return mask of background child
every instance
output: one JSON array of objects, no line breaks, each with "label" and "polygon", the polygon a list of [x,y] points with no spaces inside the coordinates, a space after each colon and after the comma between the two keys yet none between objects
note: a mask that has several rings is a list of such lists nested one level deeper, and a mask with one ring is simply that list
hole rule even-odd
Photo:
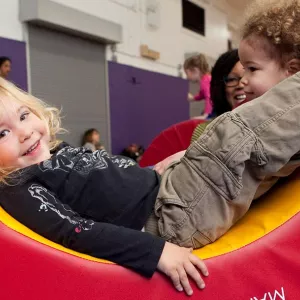
[{"label": "background child", "polygon": [[100,139],[100,134],[98,130],[94,128],[90,128],[92,129],[88,129],[84,134],[82,140],[82,146],[92,151],[100,150],[104,149],[104,146],[101,144]]},{"label": "background child", "polygon": [[9,75],[9,74],[11,71],[11,65],[12,63],[10,58],[5,56],[1,56],[0,59],[0,76],[7,79]]},{"label": "background child", "polygon": [[196,82],[200,82],[200,87],[199,94],[195,96],[188,94],[188,100],[193,101],[199,101],[204,99],[205,103],[203,114],[196,118],[201,119],[205,119],[209,117],[212,112],[212,105],[210,97],[210,88],[211,76],[209,66],[207,62],[206,58],[203,54],[199,54],[189,58],[185,60],[184,65],[184,69],[188,80]]},{"label": "background child", "polygon": [[128,147],[124,148],[120,154],[120,155],[131,158],[132,159],[138,163],[139,163],[142,157],[144,152],[144,148],[140,145],[133,143],[134,144],[130,144]]}]

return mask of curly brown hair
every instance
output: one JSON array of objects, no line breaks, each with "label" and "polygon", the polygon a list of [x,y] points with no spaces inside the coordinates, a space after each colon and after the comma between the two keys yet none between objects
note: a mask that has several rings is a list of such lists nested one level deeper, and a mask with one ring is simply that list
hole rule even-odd
[{"label": "curly brown hair", "polygon": [[186,59],[184,63],[184,69],[187,70],[194,68],[198,68],[203,74],[209,73],[210,71],[209,65],[207,61],[206,56],[203,54],[199,54],[194,56],[193,56]]},{"label": "curly brown hair", "polygon": [[263,44],[264,49],[269,56],[278,60],[282,64],[293,58],[300,58],[300,0],[255,0],[248,8],[246,14],[246,19],[242,31],[242,39],[246,40],[251,44],[255,44],[257,42],[257,37],[263,37],[265,42]]}]

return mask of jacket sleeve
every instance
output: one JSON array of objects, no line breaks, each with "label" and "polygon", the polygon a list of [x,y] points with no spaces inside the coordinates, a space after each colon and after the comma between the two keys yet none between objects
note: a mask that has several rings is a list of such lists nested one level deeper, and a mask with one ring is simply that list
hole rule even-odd
[{"label": "jacket sleeve", "polygon": [[20,222],[32,230],[45,237],[68,248],[96,257],[109,260],[131,269],[147,277],[151,277],[155,271],[165,243],[163,239],[151,235],[147,233],[113,225],[112,224],[95,222],[89,219],[86,219],[75,212],[68,206],[60,202],[55,195],[40,184],[32,183],[27,183],[21,186],[11,187],[5,188],[1,195],[1,205],[5,210]]}]

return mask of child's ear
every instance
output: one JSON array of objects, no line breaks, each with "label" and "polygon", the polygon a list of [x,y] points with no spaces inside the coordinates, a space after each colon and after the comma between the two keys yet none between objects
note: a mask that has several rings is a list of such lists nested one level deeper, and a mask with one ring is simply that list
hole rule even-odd
[{"label": "child's ear", "polygon": [[300,59],[295,58],[290,60],[287,63],[287,69],[286,67],[288,74],[289,75],[293,75],[298,72],[300,71]]}]

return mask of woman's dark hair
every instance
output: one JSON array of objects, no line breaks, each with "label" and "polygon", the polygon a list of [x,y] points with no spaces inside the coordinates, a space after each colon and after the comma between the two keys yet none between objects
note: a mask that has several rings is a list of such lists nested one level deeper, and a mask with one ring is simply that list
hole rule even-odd
[{"label": "woman's dark hair", "polygon": [[85,132],[83,135],[82,140],[82,146],[83,146],[87,143],[91,143],[91,139],[92,135],[94,132],[99,133],[97,129],[93,128],[89,129],[86,131]]},{"label": "woman's dark hair", "polygon": [[0,67],[7,61],[11,62],[11,59],[8,57],[4,56],[0,56]]},{"label": "woman's dark hair", "polygon": [[224,113],[233,110],[227,100],[225,88],[224,77],[228,75],[231,71],[237,62],[239,62],[238,50],[234,49],[224,53],[219,57],[214,66],[212,70],[211,87],[210,85],[211,99],[214,113],[218,116]]}]

